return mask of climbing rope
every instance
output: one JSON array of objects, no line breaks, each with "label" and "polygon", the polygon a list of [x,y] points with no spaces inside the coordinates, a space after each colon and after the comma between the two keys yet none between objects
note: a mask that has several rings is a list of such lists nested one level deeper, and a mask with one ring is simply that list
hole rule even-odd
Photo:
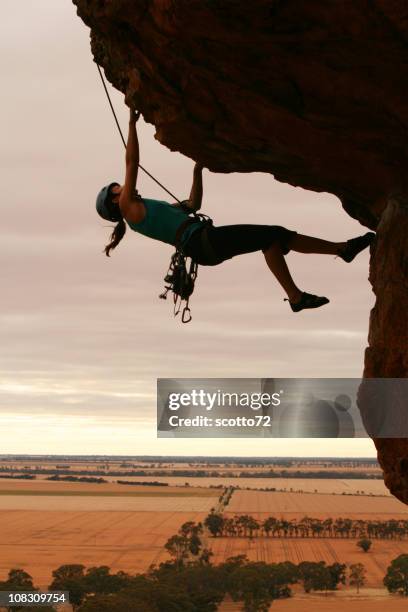
[{"label": "climbing rope", "polygon": [[[99,74],[101,78],[104,89],[117,126],[123,143],[126,149],[126,143],[118,120],[110,97],[100,66],[96,63],[98,70]],[[161,183],[150,173],[142,166],[139,164],[139,168],[144,172],[154,181],[165,191],[180,204],[182,202],[173,194]]]}]

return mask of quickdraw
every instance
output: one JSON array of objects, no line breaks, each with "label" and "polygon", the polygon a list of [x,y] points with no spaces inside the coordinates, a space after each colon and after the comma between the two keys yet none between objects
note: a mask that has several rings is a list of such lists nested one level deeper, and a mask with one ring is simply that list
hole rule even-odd
[{"label": "quickdraw", "polygon": [[[176,251],[171,257],[169,268],[164,279],[165,285],[165,289],[159,296],[160,299],[167,299],[167,295],[170,290],[173,294],[174,312],[175,317],[181,312],[181,319],[182,323],[189,323],[192,319],[191,310],[189,306],[189,300],[194,290],[198,271],[198,263],[191,258],[185,255],[180,245],[181,231],[176,241]],[[212,224],[212,220],[207,216],[202,214],[194,213],[189,220],[191,222],[198,220],[203,221],[208,224]],[[183,302],[185,302],[184,308],[182,308]],[[190,259],[190,263],[188,265],[188,259]],[[186,228],[179,228],[182,230]]]},{"label": "quickdraw", "polygon": [[[192,320],[191,311],[189,304],[189,299],[194,290],[195,281],[197,277],[198,265],[194,260],[190,259],[190,265],[187,267],[187,258],[178,248],[171,258],[170,264],[166,275],[164,279],[165,283],[165,290],[159,297],[162,299],[167,299],[167,295],[169,291],[173,292],[174,311],[174,316],[178,315],[182,308],[181,320],[184,324]],[[183,301],[185,301],[185,305],[182,310]]]}]

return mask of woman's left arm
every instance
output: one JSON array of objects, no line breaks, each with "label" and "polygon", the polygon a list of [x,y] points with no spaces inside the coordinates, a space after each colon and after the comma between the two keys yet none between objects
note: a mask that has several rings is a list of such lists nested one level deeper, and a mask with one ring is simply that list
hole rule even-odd
[{"label": "woman's left arm", "polygon": [[193,182],[187,206],[195,211],[201,208],[203,193],[203,189],[202,174],[203,166],[197,162],[195,165],[193,175]]}]

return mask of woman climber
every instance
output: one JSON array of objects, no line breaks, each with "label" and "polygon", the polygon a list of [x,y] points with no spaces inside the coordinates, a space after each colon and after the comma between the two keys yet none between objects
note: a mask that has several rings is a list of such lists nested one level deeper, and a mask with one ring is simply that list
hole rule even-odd
[{"label": "woman climber", "polygon": [[126,175],[124,185],[113,182],[103,188],[98,194],[96,204],[97,211],[103,219],[117,223],[112,233],[110,242],[104,250],[107,256],[120,242],[126,232],[126,222],[132,230],[172,245],[179,245],[185,255],[204,265],[216,265],[235,256],[256,251],[262,251],[268,266],[286,293],[292,311],[298,312],[304,309],[316,308],[328,303],[328,298],[311,294],[299,289],[292,278],[284,257],[290,251],[305,253],[336,255],[346,262],[351,262],[357,254],[368,247],[376,235],[370,232],[344,242],[332,242],[300,234],[280,226],[245,224],[216,227],[197,217],[189,217],[189,214],[200,210],[203,194],[202,179],[202,166],[196,162],[194,170],[194,178],[189,199],[182,203],[174,204],[158,200],[143,198],[137,193],[136,186],[139,163],[139,147],[136,129],[136,122],[141,114],[130,110],[129,128],[126,151]]}]

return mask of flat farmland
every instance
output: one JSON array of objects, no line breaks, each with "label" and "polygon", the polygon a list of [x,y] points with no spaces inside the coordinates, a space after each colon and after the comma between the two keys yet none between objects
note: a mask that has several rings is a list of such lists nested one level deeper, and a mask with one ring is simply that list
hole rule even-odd
[{"label": "flat farmland", "polygon": [[406,612],[407,608],[407,603],[403,598],[390,596],[374,599],[361,597],[349,598],[325,598],[321,597],[320,600],[316,598],[305,599],[294,598],[290,600],[275,601],[272,608],[273,612],[299,612],[299,608],[304,612],[343,612],[347,609],[347,612],[385,612]]},{"label": "flat farmland", "polygon": [[[260,520],[270,516],[299,519],[304,516],[326,518],[408,519],[408,507],[391,496],[381,480],[368,479],[294,478],[235,478],[231,467],[231,476],[220,477],[152,476],[129,477],[123,475],[123,480],[134,482],[160,481],[169,486],[119,485],[114,481],[122,477],[103,474],[106,483],[90,483],[46,480],[44,474],[31,481],[0,479],[0,581],[11,567],[20,567],[29,572],[40,587],[49,585],[52,570],[63,564],[80,563],[86,566],[107,565],[114,571],[122,570],[132,573],[147,571],[149,565],[169,559],[163,544],[187,521],[203,521],[212,507],[216,507],[224,486],[237,486],[224,515],[249,514]],[[366,554],[356,548],[356,539],[326,538],[230,538],[206,538],[205,544],[213,550],[215,564],[231,556],[245,554],[249,559],[273,562],[289,560],[295,563],[305,560],[364,564],[367,571],[367,591],[381,587],[383,577],[391,560],[400,554],[408,552],[408,540],[397,541],[373,540],[372,550]],[[306,612],[366,612],[360,596],[357,601],[336,595],[325,598],[309,597],[297,591],[291,600],[275,602],[271,609],[292,612],[302,609]],[[407,609],[406,601],[385,596],[383,590],[380,600],[381,611],[399,612]],[[371,597],[367,604],[367,612],[376,610]],[[256,490],[273,487],[282,490],[273,492]],[[239,610],[232,604],[224,610]],[[84,463],[83,467],[93,468],[91,463]],[[110,463],[111,470],[120,467]],[[235,471],[247,471],[238,466]]]},{"label": "flat farmland", "polygon": [[178,471],[184,470],[195,471],[201,470],[216,471],[236,474],[248,472],[264,473],[270,470],[292,472],[300,470],[311,472],[320,472],[326,470],[341,472],[364,472],[368,474],[381,474],[381,468],[377,465],[370,465],[364,464],[352,466],[344,466],[328,462],[310,464],[301,462],[290,465],[283,465],[273,462],[262,465],[232,464],[217,463],[219,464],[179,462],[175,463],[168,462],[150,463],[135,461],[126,461],[109,459],[105,461],[78,461],[71,458],[66,462],[55,462],[43,459],[31,460],[6,460],[0,458],[0,467],[14,469],[28,468],[33,469],[50,468],[58,470],[64,469],[89,471],[100,470],[106,472],[110,470],[121,471],[127,471],[133,469],[145,470],[147,472],[153,472],[159,470]]},{"label": "flat farmland", "polygon": [[[297,593],[293,598],[278,600],[274,601],[270,609],[271,612],[311,612],[351,612],[392,612],[406,612],[407,608],[407,603],[404,598],[390,594],[384,589],[363,588],[357,596],[355,590],[341,590],[335,593],[329,593],[327,596],[319,593],[308,594],[302,593]],[[219,612],[242,612],[242,607],[226,598],[219,608]]]},{"label": "flat farmland", "polygon": [[168,558],[163,547],[168,538],[177,532],[180,526],[187,521],[199,521],[205,518],[207,512],[166,511],[166,499],[157,498],[156,504],[161,506],[161,510],[152,512],[148,511],[83,511],[43,511],[27,510],[0,511],[0,579],[4,579],[9,569],[13,567],[22,568],[32,575],[36,584],[43,587],[49,585],[52,570],[63,564],[79,563],[86,566],[107,565],[114,571],[122,570],[132,573],[144,571],[153,563],[158,563]]},{"label": "flat farmland", "polygon": [[35,511],[60,510],[83,511],[93,510],[102,511],[127,511],[156,512],[162,510],[180,512],[191,512],[208,511],[215,505],[211,498],[207,497],[203,498],[182,496],[135,496],[130,495],[121,497],[117,496],[72,495],[62,494],[60,495],[9,495],[0,497],[0,510],[31,510]]},{"label": "flat farmland", "polygon": [[[363,563],[367,572],[367,587],[380,588],[389,563],[397,556],[408,552],[408,540],[374,540],[370,552],[365,553],[356,547],[356,539],[340,538],[301,538],[255,537],[251,540],[243,537],[229,537],[227,538],[210,538],[209,545],[214,553],[214,562],[220,562],[227,557],[244,554],[251,560],[270,562],[290,561],[297,564],[303,561],[324,561],[329,564],[337,562],[346,564]],[[385,520],[390,519],[408,519],[408,507],[392,497],[371,497],[283,492],[235,491],[225,513],[227,517],[236,514],[249,514],[262,521],[269,516],[282,517],[288,520],[301,518],[306,515],[312,518],[341,517],[355,519]],[[279,602],[280,609],[291,611],[304,605],[295,599],[285,602]],[[319,608],[323,611],[342,610],[340,602],[336,601],[333,608]],[[309,608],[303,608],[312,611],[320,609],[311,604]]]},{"label": "flat farmland", "polygon": [[228,513],[246,513],[254,515],[260,514],[268,514],[281,515],[289,513],[295,513],[301,516],[308,515],[330,516],[335,517],[341,515],[350,517],[363,515],[369,517],[370,515],[387,518],[393,517],[408,518],[408,506],[391,496],[383,497],[375,497],[356,495],[339,495],[287,492],[240,491],[235,491],[227,508]]},{"label": "flat farmland", "polygon": [[218,492],[210,489],[195,489],[190,492],[189,488],[120,485],[112,483],[79,483],[44,481],[10,481],[0,487],[0,510],[51,510],[84,511],[88,510],[107,511],[148,511],[207,512],[216,504],[218,497]]},{"label": "flat farmland", "polygon": [[126,485],[121,485],[113,482],[101,483],[92,483],[61,481],[39,480],[8,480],[0,478],[0,495],[9,494],[30,494],[34,495],[39,494],[48,494],[52,495],[56,492],[69,495],[79,494],[90,495],[106,495],[125,496],[128,494],[133,495],[154,496],[152,495],[167,496],[217,497],[221,494],[218,490],[201,487],[190,488],[188,487],[166,486]]},{"label": "flat farmland", "polygon": [[186,488],[120,485],[112,483],[107,484],[43,481],[3,481],[0,486],[0,570],[2,579],[12,567],[23,568],[31,574],[38,585],[45,587],[50,582],[52,570],[63,564],[80,563],[86,566],[99,565],[109,565],[114,571],[123,570],[133,573],[147,570],[150,564],[160,562],[168,557],[163,548],[168,538],[176,533],[184,521],[202,521],[218,500],[219,491],[201,488],[190,490]]},{"label": "flat farmland", "polygon": [[[390,496],[389,492],[382,480],[370,479],[336,479],[280,478],[210,477],[168,477],[158,477],[157,480],[168,483],[173,486],[181,486],[187,483],[192,487],[196,487],[233,486],[242,488],[257,489],[273,488],[314,493],[316,491],[320,493],[355,494],[362,491],[366,495],[381,495]],[[148,481],[152,478],[146,477],[134,478],[138,481]]]},{"label": "flat farmland", "polygon": [[356,539],[316,538],[269,538],[263,537],[255,538],[251,541],[247,538],[233,538],[210,538],[208,543],[214,554],[214,561],[218,563],[231,556],[245,554],[250,560],[270,562],[277,562],[290,561],[297,564],[303,561],[326,561],[329,565],[336,562],[348,564],[363,563],[367,571],[367,587],[382,587],[382,580],[392,559],[408,551],[408,541],[397,541],[375,540],[369,553],[365,553],[356,547]]},{"label": "flat farmland", "polygon": [[[127,477],[123,478],[128,481],[145,482],[156,480],[174,487],[184,487],[187,482],[191,489],[200,488],[233,486],[243,488],[258,489],[273,488],[314,493],[316,491],[321,493],[352,494],[362,492],[366,495],[378,495],[391,496],[383,481],[378,479],[336,479],[324,478],[320,479],[308,478],[269,478],[221,477],[199,477],[165,476],[151,477],[147,476]],[[107,475],[103,477],[114,484],[118,477],[111,477]],[[36,482],[48,482],[42,476],[38,476]]]}]

